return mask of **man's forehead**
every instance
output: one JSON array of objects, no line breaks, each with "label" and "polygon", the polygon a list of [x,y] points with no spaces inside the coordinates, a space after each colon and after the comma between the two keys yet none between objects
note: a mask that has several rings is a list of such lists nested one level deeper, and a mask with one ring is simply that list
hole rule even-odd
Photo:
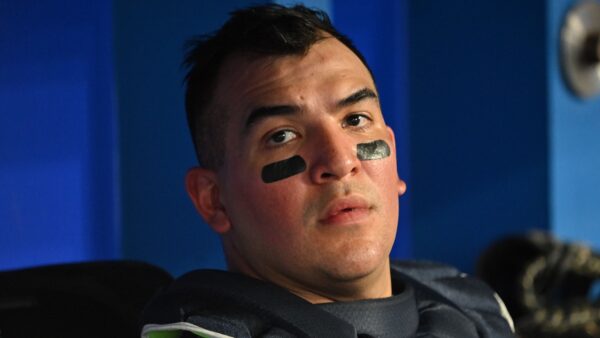
[{"label": "man's forehead", "polygon": [[[365,75],[372,81],[370,72],[357,55],[335,37],[326,37],[312,44],[305,53],[276,55],[265,55],[249,52],[238,52],[228,56],[219,70],[218,82],[217,87],[230,87],[248,78],[260,80],[266,77],[277,78],[307,69],[321,67],[327,65],[342,70],[346,65],[346,71],[349,66],[354,73]],[[251,81],[243,85],[253,85]]]},{"label": "man's forehead", "polygon": [[338,102],[357,91],[366,88],[376,93],[375,85],[369,71],[359,58],[347,47],[335,38],[326,38],[317,42],[304,54],[257,56],[256,54],[238,53],[228,57],[219,73],[217,85],[212,107],[216,107],[227,116],[227,128],[244,129],[248,115],[258,108],[265,106],[292,105],[305,107],[305,104],[313,103],[317,100],[323,100],[332,107]]}]

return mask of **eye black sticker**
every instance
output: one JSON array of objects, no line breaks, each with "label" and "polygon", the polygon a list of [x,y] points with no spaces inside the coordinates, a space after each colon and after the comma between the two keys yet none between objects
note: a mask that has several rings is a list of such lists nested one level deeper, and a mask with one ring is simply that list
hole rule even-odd
[{"label": "eye black sticker", "polygon": [[368,143],[363,143],[357,144],[357,155],[358,159],[362,161],[382,159],[386,157],[390,156],[390,149],[386,142],[382,140],[378,140]]},{"label": "eye black sticker", "polygon": [[300,173],[306,170],[306,163],[303,158],[297,155],[290,158],[280,161],[269,164],[263,167],[262,172],[262,180],[266,183],[270,183],[278,181]]}]

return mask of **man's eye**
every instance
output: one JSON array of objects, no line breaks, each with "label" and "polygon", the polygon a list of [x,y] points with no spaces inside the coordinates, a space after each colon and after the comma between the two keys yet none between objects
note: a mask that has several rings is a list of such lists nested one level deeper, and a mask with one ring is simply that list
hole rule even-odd
[{"label": "man's eye", "polygon": [[366,125],[370,120],[367,116],[360,114],[356,114],[346,117],[346,118],[344,122],[345,126],[358,127],[362,127]]},{"label": "man's eye", "polygon": [[271,135],[268,139],[268,143],[271,145],[279,145],[287,143],[296,138],[297,138],[297,134],[293,131],[289,130],[280,130]]}]

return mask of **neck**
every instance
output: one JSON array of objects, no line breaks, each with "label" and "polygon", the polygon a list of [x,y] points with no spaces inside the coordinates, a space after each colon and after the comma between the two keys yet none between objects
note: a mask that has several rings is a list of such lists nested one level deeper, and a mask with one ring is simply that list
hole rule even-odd
[{"label": "neck", "polygon": [[261,274],[257,270],[246,264],[236,264],[228,259],[229,270],[235,272],[275,284],[304,299],[311,303],[316,304],[343,301],[351,301],[392,297],[392,287],[389,260],[386,259],[381,265],[369,274],[349,279],[341,279],[325,274],[319,278],[315,278],[308,281],[294,279],[284,275],[269,273],[265,275]]},{"label": "neck", "polygon": [[330,279],[319,284],[317,289],[304,286],[300,287],[286,287],[289,291],[310,302],[316,304],[342,301],[342,302],[392,297],[392,287],[389,260],[386,260],[382,266],[368,275],[349,280],[344,280]]},{"label": "neck", "polygon": [[223,241],[228,266],[230,271],[236,272],[277,285],[302,298],[314,304],[342,301],[351,301],[392,297],[392,289],[390,265],[389,259],[385,259],[376,266],[369,269],[365,269],[358,275],[343,275],[338,272],[332,271],[316,270],[310,273],[295,274],[293,270],[287,273],[273,270],[266,266],[255,267],[241,255],[237,253],[236,247],[228,241]]}]

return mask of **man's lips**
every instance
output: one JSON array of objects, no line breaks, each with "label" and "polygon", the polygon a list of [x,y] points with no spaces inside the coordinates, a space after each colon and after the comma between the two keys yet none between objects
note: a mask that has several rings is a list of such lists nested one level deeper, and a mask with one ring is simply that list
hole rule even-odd
[{"label": "man's lips", "polygon": [[335,225],[352,224],[360,221],[368,217],[371,211],[371,208],[368,202],[362,198],[358,197],[345,197],[333,200],[327,207],[325,212],[319,220],[320,223],[324,224]]}]

